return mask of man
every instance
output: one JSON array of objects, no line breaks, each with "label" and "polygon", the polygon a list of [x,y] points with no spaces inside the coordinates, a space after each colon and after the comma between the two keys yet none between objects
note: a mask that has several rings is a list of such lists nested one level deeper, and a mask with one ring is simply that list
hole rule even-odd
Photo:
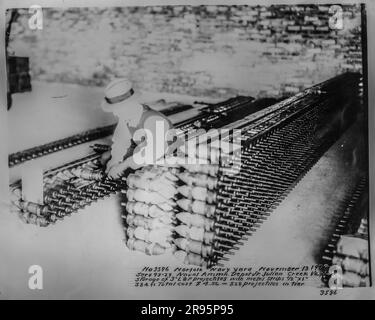
[{"label": "man", "polygon": [[[105,90],[105,97],[101,105],[104,111],[113,113],[118,119],[118,123],[112,138],[113,143],[111,150],[103,155],[102,160],[103,164],[107,162],[106,167],[106,172],[110,178],[116,179],[120,177],[127,168],[136,169],[143,165],[133,159],[134,154],[138,152],[142,152],[142,148],[146,148],[148,144],[157,144],[156,139],[160,138],[160,132],[157,133],[157,128],[163,128],[163,139],[168,131],[172,126],[171,122],[162,114],[139,102],[139,96],[134,90],[131,83],[128,79],[117,79],[109,84]],[[136,137],[139,133],[140,128],[147,130],[152,135],[149,137]],[[166,150],[163,146],[163,152],[155,155],[156,158],[160,158]]]}]

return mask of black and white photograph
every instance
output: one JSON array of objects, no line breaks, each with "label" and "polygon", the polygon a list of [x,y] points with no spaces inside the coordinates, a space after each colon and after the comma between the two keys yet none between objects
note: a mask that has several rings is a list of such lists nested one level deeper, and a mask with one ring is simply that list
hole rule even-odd
[{"label": "black and white photograph", "polygon": [[[369,6],[367,2],[349,1],[339,3],[309,0],[294,3],[237,1],[182,1],[178,3],[115,1],[43,1],[39,4],[26,1],[9,1],[2,8],[2,110],[5,172],[2,176],[7,193],[1,195],[0,230],[0,300],[23,299],[260,299],[275,298],[350,299],[354,295],[373,299],[371,269],[371,199],[369,133],[370,96],[368,41],[373,31],[369,27]],[[213,314],[232,314],[231,306],[225,305],[209,311]],[[143,314],[158,314],[150,306]],[[205,308],[188,312],[208,313]]]}]

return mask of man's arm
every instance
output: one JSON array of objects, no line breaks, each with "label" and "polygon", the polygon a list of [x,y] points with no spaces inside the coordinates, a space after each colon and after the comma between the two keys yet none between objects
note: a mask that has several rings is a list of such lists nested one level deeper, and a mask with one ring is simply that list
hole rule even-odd
[{"label": "man's arm", "polygon": [[114,132],[112,139],[113,143],[111,147],[111,158],[108,162],[106,168],[106,172],[108,173],[112,167],[113,167],[124,161],[124,156],[129,153],[132,147],[131,140],[132,139],[131,134],[126,124],[126,123],[119,122]]}]

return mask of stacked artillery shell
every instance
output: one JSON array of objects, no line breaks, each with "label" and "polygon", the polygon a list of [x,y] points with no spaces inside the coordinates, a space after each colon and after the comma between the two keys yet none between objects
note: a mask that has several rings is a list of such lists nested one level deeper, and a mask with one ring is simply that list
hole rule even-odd
[{"label": "stacked artillery shell", "polygon": [[[238,243],[253,233],[287,195],[340,134],[350,125],[352,119],[346,119],[340,129],[332,128],[330,123],[326,121],[326,116],[335,106],[331,101],[334,97],[326,92],[311,92],[307,94],[300,95],[300,99],[290,103],[285,103],[286,108],[281,108],[281,112],[275,111],[259,124],[255,123],[242,128],[241,138],[242,142],[241,153],[235,153],[222,161],[220,166],[215,220],[224,219],[225,223],[221,222],[222,227],[233,240],[238,239]],[[348,95],[347,105],[349,110],[355,107],[355,86],[351,88],[346,88]],[[332,92],[339,89],[331,88]]]},{"label": "stacked artillery shell", "polygon": [[125,178],[128,188],[125,192],[128,202],[121,204],[126,207],[127,214],[122,216],[126,224],[125,230],[126,232],[126,243],[129,249],[143,252],[149,255],[159,255],[173,250],[172,238],[175,221],[174,212],[176,204],[175,201],[175,196],[177,192],[176,183],[178,179],[173,173],[171,169],[154,166],[148,166],[139,170]]},{"label": "stacked artillery shell", "polygon": [[18,214],[22,221],[33,224],[43,227],[48,225],[49,223],[45,216],[48,212],[48,208],[45,206],[36,203],[24,201],[22,199],[22,189],[18,186],[14,186],[10,188],[10,192],[11,212]]},{"label": "stacked artillery shell", "polygon": [[108,126],[94,129],[66,138],[49,143],[9,155],[9,167],[13,167],[29,160],[45,156],[46,155],[63,150],[94,140],[110,135],[114,129],[114,125]]},{"label": "stacked artillery shell", "polygon": [[369,255],[368,240],[359,237],[348,235],[341,236],[337,244],[336,252],[332,260],[332,264],[341,267],[341,272],[340,274],[342,287],[365,287],[370,286]]},{"label": "stacked artillery shell", "polygon": [[357,232],[359,236],[365,239],[369,238],[368,237],[368,219],[366,218],[362,218],[361,221],[360,225]]},{"label": "stacked artillery shell", "polygon": [[[179,192],[184,198],[176,202],[184,212],[176,217],[182,223],[175,228],[179,238],[175,241],[180,250],[175,254],[188,263],[209,266],[228,259],[227,255],[233,253],[247,236],[252,234],[294,187],[328,148],[352,122],[354,117],[346,117],[338,127],[330,122],[332,113],[342,114],[341,106],[355,113],[358,90],[356,77],[348,76],[348,81],[326,83],[319,89],[311,89],[281,103],[259,121],[257,120],[241,126],[241,152],[235,152],[221,159],[217,171],[214,164],[183,166],[188,173],[194,176],[203,173],[208,176],[201,180],[207,180],[209,176],[217,179],[215,190],[210,190],[209,186],[196,185],[191,183],[179,188]],[[196,218],[196,214],[204,216],[204,220]],[[345,97],[336,94],[345,91]],[[199,180],[192,177],[192,181]],[[194,225],[192,221],[200,225]]]},{"label": "stacked artillery shell", "polygon": [[[255,138],[251,139],[256,129],[264,131],[264,123],[260,129],[249,127],[241,137],[251,140],[250,144],[243,146],[240,154],[233,154],[224,158],[219,157],[219,164],[189,165],[183,166],[185,171],[178,176],[186,184],[178,188],[179,193],[182,197],[177,203],[183,212],[177,213],[177,218],[180,223],[175,229],[178,238],[174,241],[179,250],[174,254],[186,263],[204,266],[211,266],[228,259],[228,255],[232,255],[249,235],[256,230],[273,209],[304,171],[308,169],[321,142],[312,138],[314,131],[319,111],[316,107],[312,112],[307,111],[303,115],[292,122],[280,123],[279,127]],[[270,126],[275,125],[275,120],[271,119]]]},{"label": "stacked artillery shell", "polygon": [[120,189],[122,182],[107,179],[101,171],[97,160],[87,160],[82,163],[65,167],[45,175],[43,183],[44,195],[43,203],[35,203],[22,199],[22,191],[19,183],[11,187],[11,196],[13,208],[20,216],[24,222],[41,226],[47,226],[61,220],[66,217],[90,204],[98,199],[103,198]]},{"label": "stacked artillery shell", "polygon": [[[356,92],[356,80],[349,75],[344,75],[274,105],[259,117],[246,117],[230,124],[230,128],[241,128],[242,149],[240,154],[234,154],[216,164],[198,165],[182,165],[178,168],[147,167],[128,177],[127,203],[123,203],[129,213],[123,217],[126,221],[127,245],[130,249],[141,251],[150,255],[162,254],[176,246],[175,255],[186,263],[208,267],[226,260],[251,233],[255,231],[271,212],[330,145],[351,123],[344,119],[353,109]],[[19,188],[14,191],[14,207],[26,223],[47,225],[63,218],[91,203],[122,188],[121,182],[106,179],[101,171],[97,159],[89,158],[70,163],[46,175],[44,204],[30,203],[21,199]],[[201,117],[178,125],[179,129],[184,132],[228,126],[233,116],[222,116],[227,110],[214,106]],[[29,159],[24,154],[13,158],[14,165]],[[343,116],[339,125],[334,122],[333,111]],[[55,147],[50,150],[39,150],[33,157],[56,151]],[[95,146],[94,150],[105,151],[107,147]],[[172,170],[178,171],[178,179],[173,175]]]},{"label": "stacked artillery shell", "polygon": [[[358,217],[368,214],[367,205],[363,206],[364,199],[367,199],[368,192],[367,185],[367,179],[363,178],[356,186],[352,193],[347,196],[340,211],[342,211],[340,218],[322,257],[322,262],[330,265],[339,267],[339,277],[337,285],[344,287],[355,287],[370,286],[368,229],[367,220],[367,216],[365,216],[358,222]],[[327,278],[327,284],[329,285],[329,278]]]},{"label": "stacked artillery shell", "polygon": [[178,249],[175,253],[176,257],[185,263],[207,267],[211,265],[213,261],[211,261],[215,252],[215,241],[218,240],[214,232],[214,214],[216,207],[217,166],[216,165],[185,165],[185,170],[178,175],[183,184],[177,188],[181,198],[176,201],[181,211],[175,215],[179,224],[175,228],[176,238],[174,241]]}]

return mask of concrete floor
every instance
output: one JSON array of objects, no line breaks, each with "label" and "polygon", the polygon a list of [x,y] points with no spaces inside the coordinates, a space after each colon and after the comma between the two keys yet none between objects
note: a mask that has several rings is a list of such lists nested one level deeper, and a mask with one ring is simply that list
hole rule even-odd
[{"label": "concrete floor", "polygon": [[[177,261],[169,255],[150,257],[137,252],[130,252],[123,243],[124,233],[122,229],[118,194],[98,202],[57,224],[44,229],[22,223],[12,212],[5,212],[0,215],[0,256],[5,264],[0,270],[0,298],[60,298],[64,299],[83,298],[155,298],[159,299],[170,298],[213,298],[249,298],[266,297],[270,294],[266,289],[254,290],[243,290],[223,288],[192,288],[180,290],[180,288],[152,289],[133,288],[132,283],[135,274],[144,266],[177,265]],[[330,222],[338,205],[346,190],[355,182],[357,174],[356,163],[361,149],[354,150],[357,145],[360,126],[356,124],[347,131],[307,174],[260,228],[231,260],[227,266],[297,266],[317,263],[316,257],[327,240],[331,226]],[[44,273],[44,291],[30,291],[27,286],[29,277],[28,268],[35,264],[42,266]],[[277,294],[277,289],[272,292]],[[281,296],[286,293],[280,292]]]}]

